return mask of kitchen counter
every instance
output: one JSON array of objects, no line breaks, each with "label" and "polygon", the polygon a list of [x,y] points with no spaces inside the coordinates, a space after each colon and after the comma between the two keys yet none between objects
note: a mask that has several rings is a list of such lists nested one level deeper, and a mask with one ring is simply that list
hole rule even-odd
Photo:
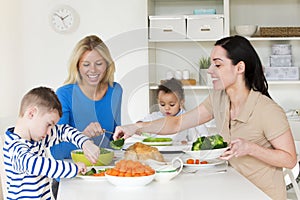
[{"label": "kitchen counter", "polygon": [[170,199],[174,200],[193,199],[207,199],[212,200],[227,199],[236,200],[240,199],[247,200],[266,200],[270,198],[253,184],[231,167],[228,167],[226,172],[209,171],[201,170],[194,174],[192,173],[181,172],[177,177],[166,183],[154,181],[147,185],[142,187],[117,187],[107,182],[104,178],[97,180],[90,180],[78,178],[68,179],[62,179],[59,187],[57,200],[77,199],[104,200],[118,200],[116,199],[129,200],[163,200]]}]

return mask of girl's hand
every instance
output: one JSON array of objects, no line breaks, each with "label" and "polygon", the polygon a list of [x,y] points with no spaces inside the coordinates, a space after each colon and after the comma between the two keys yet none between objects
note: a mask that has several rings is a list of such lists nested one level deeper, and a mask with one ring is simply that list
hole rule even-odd
[{"label": "girl's hand", "polygon": [[88,160],[94,164],[96,163],[99,157],[100,153],[100,148],[91,141],[89,140],[88,140],[83,143],[82,147],[84,154],[88,159]]},{"label": "girl's hand", "polygon": [[101,123],[96,122],[92,122],[84,129],[83,134],[84,134],[89,137],[95,137],[100,135],[104,133],[105,132],[102,128],[100,124]]},{"label": "girl's hand", "polygon": [[77,165],[78,169],[78,174],[85,174],[87,170],[86,167],[86,165],[85,164],[81,162],[76,162],[78,163],[74,163]]},{"label": "girl's hand", "polygon": [[221,159],[228,160],[232,158],[233,157],[239,157],[244,156],[249,154],[249,153],[251,142],[248,141],[240,138],[239,138],[232,141],[231,142],[229,146],[231,148],[229,149],[222,154]]}]

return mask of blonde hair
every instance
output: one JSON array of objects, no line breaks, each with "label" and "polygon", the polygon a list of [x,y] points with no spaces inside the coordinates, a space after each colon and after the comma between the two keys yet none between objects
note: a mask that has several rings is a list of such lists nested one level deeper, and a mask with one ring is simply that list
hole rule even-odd
[{"label": "blonde hair", "polygon": [[95,50],[104,58],[107,63],[107,67],[105,76],[103,78],[102,83],[107,83],[111,86],[113,86],[114,79],[115,65],[108,48],[104,42],[98,37],[94,35],[89,35],[91,36],[87,36],[78,42],[73,51],[71,57],[68,71],[69,73],[67,78],[64,83],[65,84],[73,84],[81,80],[81,78],[79,72],[79,63],[82,56],[86,51],[90,51]]},{"label": "blonde hair", "polygon": [[36,106],[40,108],[45,110],[46,112],[50,112],[54,110],[58,111],[60,118],[62,115],[62,107],[60,102],[54,91],[52,89],[45,87],[38,87],[31,90],[26,94],[24,96],[22,99],[19,113],[19,117],[23,117],[26,110],[27,109],[31,106]]}]

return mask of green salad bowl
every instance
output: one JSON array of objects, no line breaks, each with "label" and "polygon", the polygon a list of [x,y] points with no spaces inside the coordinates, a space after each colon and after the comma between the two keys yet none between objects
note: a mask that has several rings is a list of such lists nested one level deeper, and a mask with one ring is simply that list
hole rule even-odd
[{"label": "green salad bowl", "polygon": [[76,150],[73,150],[71,153],[71,157],[74,163],[75,162],[81,162],[85,164],[87,166],[105,166],[111,164],[112,161],[114,156],[114,152],[108,149],[104,148],[100,148],[100,155],[97,162],[94,164],[91,163],[85,156],[83,152],[84,151],[80,149]]}]

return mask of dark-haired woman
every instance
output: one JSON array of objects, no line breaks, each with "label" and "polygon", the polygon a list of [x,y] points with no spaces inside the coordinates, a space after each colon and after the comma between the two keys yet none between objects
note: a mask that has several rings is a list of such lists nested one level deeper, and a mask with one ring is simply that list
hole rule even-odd
[{"label": "dark-haired woman", "polygon": [[295,145],[288,121],[282,108],[272,100],[268,92],[268,85],[263,72],[263,68],[260,60],[255,50],[251,44],[246,38],[239,36],[234,36],[221,39],[217,41],[211,53],[211,65],[208,71],[212,78],[213,88],[206,100],[200,104],[197,108],[180,116],[163,118],[149,123],[145,122],[117,127],[114,135],[114,139],[121,137],[127,138],[135,133],[146,132],[152,132],[162,134],[168,134],[196,126],[215,119],[217,128],[219,132],[230,145],[230,149],[223,154],[221,158],[229,161],[230,165],[238,171],[273,199],[281,200],[286,198],[286,192],[284,178],[282,168],[292,168],[297,164]]}]

